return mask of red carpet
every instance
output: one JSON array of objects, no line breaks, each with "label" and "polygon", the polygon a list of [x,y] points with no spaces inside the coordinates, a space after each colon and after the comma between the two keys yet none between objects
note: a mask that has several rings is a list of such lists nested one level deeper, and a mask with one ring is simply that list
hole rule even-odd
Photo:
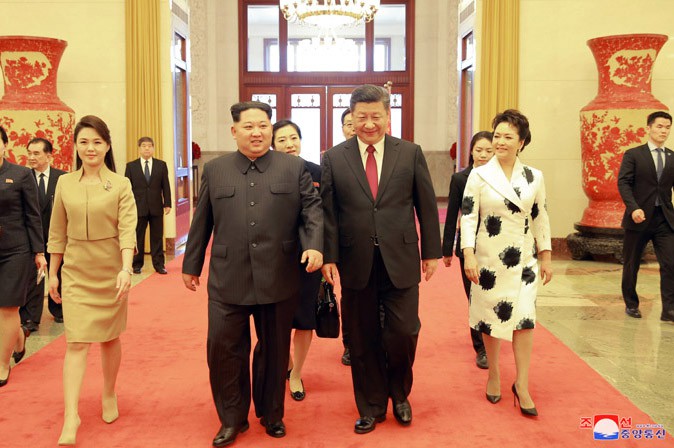
[{"label": "red carpet", "polygon": [[[537,420],[524,419],[513,405],[509,389],[515,375],[510,345],[505,343],[502,355],[502,402],[492,406],[483,396],[487,372],[476,369],[467,327],[467,302],[459,285],[458,267],[440,268],[432,281],[421,285],[422,329],[415,368],[415,382],[411,400],[415,420],[409,428],[399,426],[392,415],[368,435],[355,435],[352,428],[357,417],[348,368],[340,365],[341,341],[314,339],[304,375],[307,397],[302,403],[286,399],[287,438],[271,439],[250,412],[251,429],[238,437],[234,447],[505,447],[674,446],[673,440],[621,440],[614,444],[594,441],[592,429],[580,429],[581,418],[605,413],[632,418],[632,425],[654,423],[544,328],[537,327],[531,375],[531,391],[541,415]],[[93,346],[80,402],[81,426],[78,435],[78,447],[207,447],[220,426],[211,400],[205,354],[207,310],[205,280],[196,294],[185,289],[179,275],[182,256],[168,265],[169,276],[153,275],[132,290],[128,330],[123,336],[124,354],[118,385],[120,420],[109,426],[100,419],[101,368],[98,348]],[[15,367],[8,385],[0,390],[0,447],[55,447],[62,423],[62,399],[61,370],[65,344],[63,336]]]}]

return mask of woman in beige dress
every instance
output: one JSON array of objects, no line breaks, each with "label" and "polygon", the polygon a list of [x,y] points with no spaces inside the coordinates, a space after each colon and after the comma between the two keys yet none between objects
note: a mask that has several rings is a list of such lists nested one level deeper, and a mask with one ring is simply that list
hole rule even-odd
[{"label": "woman in beige dress", "polygon": [[[115,173],[109,128],[99,117],[85,115],[75,127],[74,135],[78,170],[61,176],[56,187],[48,244],[51,259],[49,281],[49,293],[54,301],[63,304],[65,331],[67,346],[63,371],[64,401],[64,422],[59,445],[74,445],[80,421],[78,414],[78,403],[90,344],[100,342],[103,372],[102,417],[106,423],[113,423],[119,416],[115,386],[121,359],[121,343],[119,337],[126,326],[128,297],[132,272],[132,259],[135,246],[136,208],[129,179]],[[58,292],[57,270],[63,261],[62,276],[62,297]]]}]

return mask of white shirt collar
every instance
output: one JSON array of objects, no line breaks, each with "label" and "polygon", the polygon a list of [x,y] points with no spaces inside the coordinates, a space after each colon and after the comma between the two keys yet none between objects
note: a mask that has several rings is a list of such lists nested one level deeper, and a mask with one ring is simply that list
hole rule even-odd
[{"label": "white shirt collar", "polygon": [[[654,144],[654,143],[649,140],[648,141],[647,143],[649,148],[652,151],[657,150],[655,149],[660,148]],[[664,150],[664,145],[663,148],[662,146],[663,150]]]},{"label": "white shirt collar", "polygon": [[35,170],[34,169],[36,178],[39,180],[39,178],[40,174],[44,174],[45,178],[49,178],[50,172],[50,166],[48,165],[46,169],[42,172],[36,169]]},{"label": "white shirt collar", "polygon": [[[373,145],[375,149],[375,156],[381,154],[383,155],[385,144],[385,135],[381,140]],[[366,157],[366,150],[369,145],[365,143],[358,137],[357,138],[360,153],[362,157]]]}]

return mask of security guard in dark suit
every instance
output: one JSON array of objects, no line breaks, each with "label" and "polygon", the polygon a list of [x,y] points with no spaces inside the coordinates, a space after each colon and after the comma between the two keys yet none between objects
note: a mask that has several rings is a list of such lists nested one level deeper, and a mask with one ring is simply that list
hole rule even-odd
[{"label": "security guard in dark suit", "polygon": [[323,219],[320,199],[302,160],[287,154],[269,150],[272,138],[271,109],[268,104],[257,102],[242,102],[231,107],[233,122],[231,131],[237,143],[238,151],[219,157],[204,166],[198,202],[189,234],[183,265],[183,279],[188,289],[197,290],[208,244],[213,234],[208,285],[209,315],[207,353],[213,397],[222,425],[213,442],[214,447],[231,444],[238,434],[248,429],[247,417],[250,405],[250,379],[249,356],[251,345],[249,320],[252,313],[258,341],[253,354],[252,393],[256,412],[270,437],[283,437],[286,432],[283,421],[286,371],[288,363],[292,319],[299,300],[300,280],[299,260],[306,265],[306,272],[318,271],[322,264]]},{"label": "security guard in dark suit", "polygon": [[169,214],[171,207],[171,193],[168,175],[168,168],[164,161],[154,158],[154,140],[149,137],[141,137],[138,142],[140,157],[126,164],[125,176],[130,179],[138,213],[138,219],[136,231],[138,250],[133,259],[133,272],[139,274],[144,264],[145,246],[145,233],[149,222],[150,232],[150,248],[153,267],[160,274],[166,274],[163,246],[163,216]]},{"label": "security guard in dark suit", "polygon": [[623,257],[622,292],[626,307],[625,311],[628,316],[635,318],[642,318],[639,308],[639,300],[636,289],[637,276],[644,249],[648,242],[652,242],[660,268],[661,277],[662,321],[674,322],[674,208],[672,204],[672,189],[674,185],[674,152],[664,146],[671,130],[672,116],[665,111],[656,111],[647,117],[648,143],[625,151],[621,165],[618,180],[618,189],[626,207],[622,222],[625,232],[623,246]]},{"label": "security guard in dark suit", "polygon": [[[58,178],[66,172],[50,166],[52,162],[53,144],[47,140],[42,138],[34,138],[27,144],[27,161],[38,187],[39,206],[41,215],[44,241],[47,245],[50,226],[50,222],[52,211],[53,199]],[[40,323],[44,305],[45,287],[44,278],[38,283],[35,271],[31,271],[31,279],[26,304],[20,310],[22,326],[27,330],[31,332],[37,331]],[[57,323],[63,323],[63,316],[62,305],[55,302],[48,296],[48,309]],[[45,253],[46,261],[50,263],[50,253]],[[59,269],[58,274],[60,280],[60,269]],[[59,281],[59,294],[61,283]]]}]

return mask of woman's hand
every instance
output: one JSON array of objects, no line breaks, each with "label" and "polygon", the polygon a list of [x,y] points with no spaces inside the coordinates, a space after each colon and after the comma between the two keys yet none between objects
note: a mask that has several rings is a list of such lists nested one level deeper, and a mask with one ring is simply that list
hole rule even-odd
[{"label": "woman's hand", "polygon": [[58,291],[59,284],[58,275],[49,275],[49,295],[54,302],[58,304],[62,303],[61,297]]},{"label": "woman's hand", "polygon": [[549,250],[539,252],[538,257],[540,261],[540,276],[543,281],[543,286],[550,282],[553,276],[552,264],[551,259],[551,251]]},{"label": "woman's hand", "polygon": [[443,256],[443,260],[444,264],[446,267],[450,267],[452,262],[452,256]]},{"label": "woman's hand", "polygon": [[115,300],[120,300],[127,299],[131,284],[131,274],[125,270],[123,270],[118,273],[116,285],[118,292]]},{"label": "woman's hand", "polygon": [[467,278],[473,283],[478,284],[479,280],[478,275],[478,271],[477,260],[475,256],[473,248],[465,248],[464,251],[464,270]]}]

